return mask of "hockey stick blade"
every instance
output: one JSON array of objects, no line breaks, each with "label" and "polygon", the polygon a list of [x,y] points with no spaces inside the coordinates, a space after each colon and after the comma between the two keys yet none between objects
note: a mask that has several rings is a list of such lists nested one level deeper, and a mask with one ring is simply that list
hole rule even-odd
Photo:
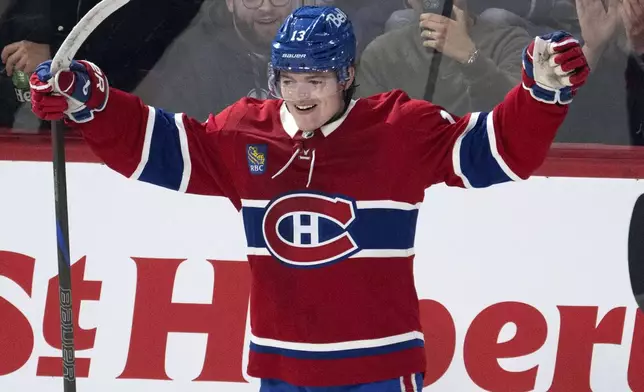
[{"label": "hockey stick blade", "polygon": [[91,33],[108,17],[123,6],[132,0],[103,0],[96,5],[79,21],[66,38],[52,60],[51,69],[51,74],[55,75],[59,70],[68,68],[80,47]]},{"label": "hockey stick blade", "polygon": [[629,271],[632,290],[640,310],[644,311],[644,194],[639,196],[634,206],[629,229],[628,248],[628,255]]},{"label": "hockey stick blade", "polygon": [[[52,135],[53,167],[57,245],[60,313],[61,323],[61,342],[63,369],[63,384],[64,392],[76,392],[74,331],[73,324],[71,280],[71,264],[69,240],[69,230],[64,139],[63,128],[60,121],[53,121],[51,127]],[[100,23],[131,0],[103,0],[92,8],[77,24],[66,38],[54,57],[50,69],[51,74],[55,75],[60,70],[68,69],[73,58],[82,44]]]}]

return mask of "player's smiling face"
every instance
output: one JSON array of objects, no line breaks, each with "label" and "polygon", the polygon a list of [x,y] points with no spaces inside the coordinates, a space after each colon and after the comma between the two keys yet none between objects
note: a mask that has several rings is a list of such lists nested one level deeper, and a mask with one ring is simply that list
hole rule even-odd
[{"label": "player's smiling face", "polygon": [[[326,123],[342,110],[344,105],[344,94],[345,84],[339,82],[335,72],[321,72],[301,73],[283,72],[280,76],[279,85],[282,96],[286,102],[288,110],[292,114],[299,129],[303,131],[318,129]],[[345,85],[351,85],[351,80]]]}]

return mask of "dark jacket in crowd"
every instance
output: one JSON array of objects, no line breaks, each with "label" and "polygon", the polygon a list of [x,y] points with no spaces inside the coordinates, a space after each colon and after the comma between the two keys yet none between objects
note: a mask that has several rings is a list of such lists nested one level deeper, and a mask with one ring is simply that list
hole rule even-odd
[{"label": "dark jacket in crowd", "polygon": [[627,104],[629,119],[629,127],[633,146],[634,145],[644,146],[644,55],[630,55],[628,62],[626,72],[627,100]]},{"label": "dark jacket in crowd", "polygon": [[[107,75],[111,85],[127,91],[132,91],[161,56],[174,39],[188,26],[199,10],[204,0],[138,0],[130,2],[108,17],[88,38],[76,57],[78,59],[87,59],[99,65]],[[73,27],[100,0],[50,0],[52,4],[51,9],[51,44],[54,52],[58,49]]]},{"label": "dark jacket in crowd", "polygon": [[[627,88],[625,77],[628,61],[628,56],[616,47],[611,47],[602,57],[589,77],[586,83],[578,92],[570,105],[568,114],[555,138],[555,142],[574,143],[584,143],[618,145],[632,145],[632,130],[629,126],[627,91],[636,89],[638,84],[633,81],[631,87]],[[633,75],[627,78],[633,79]]]}]

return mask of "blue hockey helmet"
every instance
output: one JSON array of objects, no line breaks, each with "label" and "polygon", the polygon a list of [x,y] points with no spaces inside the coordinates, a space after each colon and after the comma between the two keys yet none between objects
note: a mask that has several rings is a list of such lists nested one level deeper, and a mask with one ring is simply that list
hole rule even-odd
[{"label": "blue hockey helmet", "polygon": [[356,39],[352,25],[346,14],[337,7],[321,6],[303,6],[292,12],[286,19],[278,31],[272,43],[271,60],[269,67],[269,86],[274,93],[279,71],[304,72],[333,71],[337,73],[338,80],[343,83],[349,81],[349,67],[354,64],[356,57]]}]

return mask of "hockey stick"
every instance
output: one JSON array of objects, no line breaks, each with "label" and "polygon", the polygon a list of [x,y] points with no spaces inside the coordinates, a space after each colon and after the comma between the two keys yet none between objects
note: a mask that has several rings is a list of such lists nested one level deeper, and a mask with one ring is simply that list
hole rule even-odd
[{"label": "hockey stick", "polygon": [[629,229],[628,248],[628,256],[629,270],[632,290],[639,307],[644,312],[644,194],[639,196],[634,206]]},{"label": "hockey stick", "polygon": [[[440,64],[444,55],[440,51],[433,49],[432,52],[432,56],[430,64],[430,69],[425,88],[423,99],[427,101],[432,102],[438,77]],[[423,12],[437,13],[441,10],[441,15],[448,18],[451,16],[453,9],[453,0],[423,0]]]},{"label": "hockey stick", "polygon": [[[65,159],[64,136],[63,128],[60,121],[52,121],[53,170],[55,202],[57,247],[58,261],[60,310],[64,392],[76,392],[74,335],[73,328],[71,284],[71,262],[69,249],[67,192]],[[69,68],[72,60],[79,48],[95,28],[111,14],[131,0],[103,0],[90,10],[78,23],[66,38],[52,60],[51,68],[51,74],[55,75],[58,71]]]}]

